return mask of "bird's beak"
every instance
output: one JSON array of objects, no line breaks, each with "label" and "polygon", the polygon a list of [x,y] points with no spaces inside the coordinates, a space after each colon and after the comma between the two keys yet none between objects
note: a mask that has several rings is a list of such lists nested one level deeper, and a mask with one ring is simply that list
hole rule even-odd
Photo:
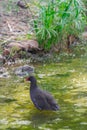
[{"label": "bird's beak", "polygon": [[27,81],[29,81],[29,78],[27,77],[24,79]]}]

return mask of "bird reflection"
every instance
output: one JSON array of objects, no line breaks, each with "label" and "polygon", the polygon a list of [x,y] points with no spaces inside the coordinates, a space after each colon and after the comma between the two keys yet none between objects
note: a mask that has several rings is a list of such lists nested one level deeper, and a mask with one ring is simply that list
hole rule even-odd
[{"label": "bird reflection", "polygon": [[30,117],[29,115],[29,120],[31,121],[31,125],[33,125],[33,127],[37,127],[41,125],[41,124],[52,123],[52,121],[53,121],[58,118],[58,112],[46,111],[41,111],[35,110],[33,113],[32,111],[30,116],[30,114],[29,112]]}]

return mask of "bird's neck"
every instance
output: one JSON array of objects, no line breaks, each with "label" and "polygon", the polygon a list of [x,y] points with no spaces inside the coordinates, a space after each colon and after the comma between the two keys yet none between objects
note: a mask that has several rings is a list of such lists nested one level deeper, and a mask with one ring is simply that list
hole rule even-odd
[{"label": "bird's neck", "polygon": [[31,82],[30,88],[33,89],[37,88],[37,83],[35,82]]}]

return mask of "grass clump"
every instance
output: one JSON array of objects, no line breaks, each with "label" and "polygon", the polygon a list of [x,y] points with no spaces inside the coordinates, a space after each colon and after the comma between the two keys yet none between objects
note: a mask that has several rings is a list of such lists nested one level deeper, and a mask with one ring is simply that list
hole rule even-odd
[{"label": "grass clump", "polygon": [[47,4],[44,5],[39,5],[39,14],[37,18],[35,19],[33,19],[34,26],[33,26],[35,33],[37,39],[41,47],[45,49],[45,50],[49,50],[52,46],[53,45],[57,44],[59,47],[61,44],[65,44],[66,40],[68,35],[72,35],[79,36],[79,35],[82,31],[86,23],[86,21],[85,8],[83,3],[82,0],[67,0],[65,1],[61,0],[51,0],[45,3]]}]

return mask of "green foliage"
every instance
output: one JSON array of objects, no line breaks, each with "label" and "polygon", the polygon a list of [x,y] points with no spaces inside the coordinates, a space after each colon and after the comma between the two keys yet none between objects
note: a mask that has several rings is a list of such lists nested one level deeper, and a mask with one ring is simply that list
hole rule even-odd
[{"label": "green foliage", "polygon": [[[87,0],[83,0],[84,3],[87,10]],[[87,11],[86,10],[86,12],[87,12]]]},{"label": "green foliage", "polygon": [[45,49],[49,49],[50,48],[50,44],[52,44],[55,40],[55,39],[57,36],[58,35],[55,29],[56,29],[56,24],[54,23],[55,21],[55,13],[56,13],[52,4],[51,2],[46,8],[46,6],[42,6],[40,7],[40,11],[39,18],[35,20],[34,21],[34,27],[36,34],[37,39],[38,39],[40,44],[44,43],[43,46]]},{"label": "green foliage", "polygon": [[62,43],[64,43],[66,38],[69,34],[73,34],[78,36],[80,32],[81,32],[84,27],[84,26],[86,23],[85,8],[82,1],[80,0],[65,0],[67,1],[62,0],[58,0],[52,1],[52,0],[48,2],[47,3],[47,4],[42,6],[41,4],[39,7],[39,14],[38,18],[34,19],[34,29],[37,39],[42,47],[45,49],[50,49],[53,44],[60,44],[62,40]]}]

